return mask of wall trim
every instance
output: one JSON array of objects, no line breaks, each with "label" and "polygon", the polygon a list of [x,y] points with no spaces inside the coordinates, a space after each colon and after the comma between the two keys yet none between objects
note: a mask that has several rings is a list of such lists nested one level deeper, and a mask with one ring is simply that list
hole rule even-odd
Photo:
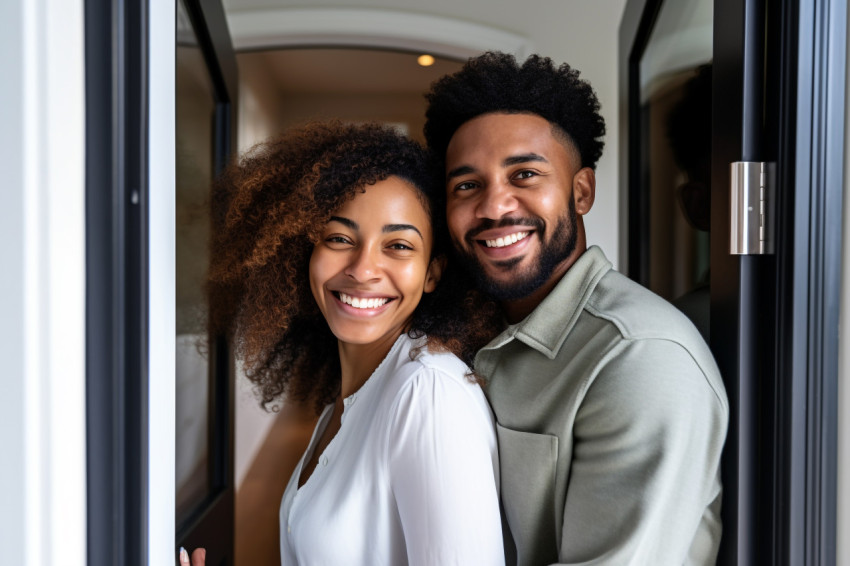
[{"label": "wall trim", "polygon": [[228,22],[235,49],[239,51],[315,46],[368,47],[419,51],[456,59],[466,59],[488,49],[512,53],[522,61],[533,52],[533,45],[529,38],[480,24],[432,15],[384,10],[323,8],[319,9],[277,9],[228,12]]}]

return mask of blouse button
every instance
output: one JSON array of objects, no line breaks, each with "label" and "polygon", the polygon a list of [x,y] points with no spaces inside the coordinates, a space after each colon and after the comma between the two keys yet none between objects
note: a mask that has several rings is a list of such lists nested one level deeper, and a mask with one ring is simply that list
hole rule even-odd
[{"label": "blouse button", "polygon": [[328,461],[327,455],[322,458],[322,465],[325,466],[327,465]]}]

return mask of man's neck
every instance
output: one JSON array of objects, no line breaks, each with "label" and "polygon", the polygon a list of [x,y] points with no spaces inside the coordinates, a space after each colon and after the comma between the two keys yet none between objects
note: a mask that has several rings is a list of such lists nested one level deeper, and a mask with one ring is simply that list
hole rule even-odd
[{"label": "man's neck", "polygon": [[527,296],[519,299],[507,301],[502,301],[500,305],[507,321],[510,324],[515,324],[521,321],[534,311],[537,307],[548,295],[577,260],[587,250],[586,245],[582,243],[566,259],[556,266],[548,280],[543,285]]}]

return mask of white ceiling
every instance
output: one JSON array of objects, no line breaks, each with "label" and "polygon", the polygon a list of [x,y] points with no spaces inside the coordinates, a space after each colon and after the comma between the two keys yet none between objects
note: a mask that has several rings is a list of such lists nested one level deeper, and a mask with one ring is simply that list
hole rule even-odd
[{"label": "white ceiling", "polygon": [[[545,54],[547,42],[558,43],[568,28],[577,25],[575,21],[569,22],[571,14],[583,19],[588,10],[610,14],[613,27],[619,20],[624,0],[433,0],[426,2],[404,0],[223,0],[223,5],[228,16],[238,13],[280,9],[311,9],[334,8],[383,10],[440,17],[483,25],[519,36],[533,38]],[[353,50],[298,49],[261,52],[252,56],[263,62],[264,73],[272,75],[284,93],[400,93],[423,92],[434,79],[457,68],[448,62],[441,61],[429,68],[419,67],[412,58],[385,51]],[[249,55],[241,54],[240,59]]]},{"label": "white ceiling", "polygon": [[379,9],[430,15],[478,23],[522,35],[531,35],[547,31],[547,19],[567,16],[571,4],[578,5],[590,2],[603,5],[607,3],[617,6],[614,16],[619,22],[622,2],[606,0],[431,0],[426,1],[416,0],[222,0],[225,10],[228,14],[232,12],[286,8],[306,8],[310,9],[323,8],[358,8]]}]

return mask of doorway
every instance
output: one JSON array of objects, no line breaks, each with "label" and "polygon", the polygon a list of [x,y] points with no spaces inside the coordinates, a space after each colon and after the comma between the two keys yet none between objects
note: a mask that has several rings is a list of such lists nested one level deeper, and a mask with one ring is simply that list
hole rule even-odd
[{"label": "doorway", "polygon": [[[292,48],[241,52],[237,56],[240,74],[238,146],[241,153],[255,144],[286,129],[311,120],[339,119],[354,122],[376,121],[391,125],[422,144],[425,106],[424,95],[433,80],[460,68],[462,62],[439,56],[419,60],[423,53],[397,50],[357,48]],[[247,379],[237,371],[235,393],[235,564],[270,564],[279,559],[278,508],[284,488],[310,438],[317,416],[311,406],[301,407],[281,401],[267,411],[261,407]]]},{"label": "doorway", "polygon": [[[660,252],[652,233],[659,221],[658,184],[668,193],[675,186],[683,212],[689,211],[683,189],[694,191],[693,180],[710,185],[708,256],[709,276],[707,334],[725,382],[730,404],[730,426],[723,458],[723,536],[718,564],[835,564],[836,470],[838,325],[841,249],[840,238],[844,133],[834,126],[844,121],[846,7],[843,3],[800,0],[777,5],[759,0],[733,1],[629,0],[620,29],[621,108],[627,109],[622,169],[629,172],[621,187],[621,209],[628,220],[628,276],[653,288],[653,267]],[[774,163],[776,168],[775,200],[765,200],[765,225],[775,225],[774,252],[761,255],[738,255],[732,252],[731,167],[736,162]],[[659,59],[655,52],[661,38],[689,37],[675,53],[680,57],[694,52],[687,46],[702,37],[699,30],[688,31],[689,16],[704,10],[719,25],[711,26],[710,69],[704,59],[679,88],[675,86],[675,65],[665,64],[667,90],[647,87],[658,74],[650,63]],[[684,140],[701,145],[698,156],[710,152],[710,166],[690,164],[675,155],[684,146],[667,147],[677,129],[701,131],[688,121],[705,115],[697,109],[678,117],[674,100],[664,113],[667,98],[685,99],[700,81],[710,86],[696,89],[696,94],[710,92],[710,144],[693,135]],[[663,166],[666,151],[684,176],[671,182],[656,174]],[[679,123],[667,127],[667,137],[654,135],[664,114]]]}]

